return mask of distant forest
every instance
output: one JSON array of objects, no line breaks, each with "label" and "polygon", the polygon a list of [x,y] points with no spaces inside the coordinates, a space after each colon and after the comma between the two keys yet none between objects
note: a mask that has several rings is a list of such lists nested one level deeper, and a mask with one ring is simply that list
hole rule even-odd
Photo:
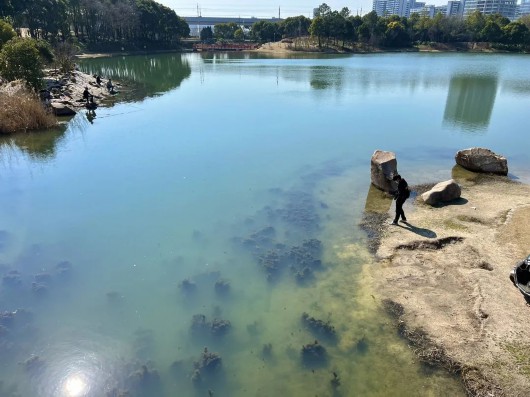
[{"label": "distant forest", "polygon": [[6,20],[16,29],[27,28],[31,38],[42,39],[52,42],[74,39],[80,43],[84,43],[89,47],[97,47],[110,48],[114,46],[139,47],[155,43],[159,45],[173,46],[177,44],[181,38],[189,36],[189,27],[186,21],[169,8],[152,0],[0,0],[0,17]]}]

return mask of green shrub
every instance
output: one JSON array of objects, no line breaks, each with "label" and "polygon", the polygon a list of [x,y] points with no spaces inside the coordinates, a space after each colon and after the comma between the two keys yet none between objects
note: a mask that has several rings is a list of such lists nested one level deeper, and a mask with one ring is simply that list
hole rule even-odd
[{"label": "green shrub", "polygon": [[27,39],[15,38],[6,43],[0,52],[0,75],[9,81],[21,79],[25,81],[28,86],[36,90],[41,87],[43,74],[42,69],[43,66],[39,51],[35,40],[31,39]]},{"label": "green shrub", "polygon": [[13,38],[16,37],[16,33],[13,28],[10,24],[2,20],[0,20],[0,50],[3,46],[3,45]]}]

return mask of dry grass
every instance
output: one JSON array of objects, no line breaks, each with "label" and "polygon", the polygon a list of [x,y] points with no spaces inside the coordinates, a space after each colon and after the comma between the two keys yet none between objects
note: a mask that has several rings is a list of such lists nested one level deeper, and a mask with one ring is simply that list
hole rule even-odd
[{"label": "dry grass", "polygon": [[0,89],[0,134],[9,134],[14,132],[48,128],[57,125],[55,117],[44,107],[38,97],[20,85],[9,85]]}]

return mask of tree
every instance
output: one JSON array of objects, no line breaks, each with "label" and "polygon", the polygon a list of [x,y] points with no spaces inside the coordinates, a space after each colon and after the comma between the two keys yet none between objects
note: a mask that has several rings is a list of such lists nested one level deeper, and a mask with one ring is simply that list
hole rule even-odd
[{"label": "tree", "polygon": [[530,44],[530,33],[528,29],[525,24],[518,22],[511,22],[503,27],[502,30],[505,42],[509,44],[513,44],[515,45],[520,44],[525,45]]},{"label": "tree", "polygon": [[396,21],[392,21],[388,23],[387,28],[385,32],[385,45],[392,47],[402,47],[410,45],[410,38],[407,32],[405,26],[400,22]]},{"label": "tree", "polygon": [[484,28],[486,24],[485,19],[483,15],[480,11],[476,10],[467,17],[466,22],[467,27],[471,34],[473,40],[478,41],[480,40],[480,33]]},{"label": "tree", "polygon": [[234,40],[239,41],[244,41],[245,37],[243,29],[239,28],[234,32]]},{"label": "tree", "polygon": [[255,40],[261,42],[276,41],[281,39],[281,35],[279,25],[276,23],[265,21],[260,21],[252,25],[251,33],[251,37]]},{"label": "tree", "polygon": [[214,35],[211,27],[209,26],[208,26],[200,30],[200,37],[201,41],[208,41],[213,39],[214,37]]},{"label": "tree", "polygon": [[497,23],[492,20],[488,20],[484,28],[480,32],[481,40],[489,42],[500,42],[502,38],[503,34],[502,30]]},{"label": "tree", "polygon": [[517,22],[525,24],[528,29],[530,29],[530,13],[519,18]]},{"label": "tree", "polygon": [[70,72],[74,69],[75,63],[75,57],[76,49],[71,43],[67,42],[64,42],[57,44],[54,50],[55,56],[55,61],[56,65],[58,65],[61,72],[65,73]]},{"label": "tree", "polygon": [[325,17],[329,15],[332,11],[330,7],[325,3],[323,3],[315,10],[314,14],[314,18],[319,17]]},{"label": "tree", "polygon": [[281,22],[281,27],[283,31],[283,35],[287,37],[296,37],[307,36],[309,33],[309,28],[311,24],[311,20],[305,16],[299,15],[301,16],[287,18]]},{"label": "tree", "polygon": [[4,21],[0,20],[0,50],[3,46],[3,45],[13,38],[16,37],[16,33],[13,28],[10,24]]},{"label": "tree", "polygon": [[237,29],[239,29],[239,27],[236,23],[232,22],[228,23],[223,23],[215,25],[214,32],[216,38],[222,40],[233,40],[234,38],[234,34]]},{"label": "tree", "polygon": [[322,45],[322,38],[325,34],[325,22],[322,16],[316,16],[318,17],[314,18],[310,26],[309,31],[312,37],[317,37],[318,41],[318,45],[320,49]]},{"label": "tree", "polygon": [[40,88],[42,83],[42,70],[43,64],[35,40],[31,39],[24,39],[19,38],[11,40],[5,44],[0,52],[0,74],[9,81],[20,79],[26,81],[27,85],[36,90]]}]

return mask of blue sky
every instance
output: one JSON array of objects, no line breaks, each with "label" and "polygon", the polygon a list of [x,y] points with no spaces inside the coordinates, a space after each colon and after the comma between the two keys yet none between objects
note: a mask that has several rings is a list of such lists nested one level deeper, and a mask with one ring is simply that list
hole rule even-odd
[{"label": "blue sky", "polygon": [[[312,17],[312,10],[325,1],[318,1],[313,2],[305,0],[277,0],[275,2],[260,0],[197,0],[193,1],[189,0],[155,0],[175,10],[178,15],[183,16],[193,16],[197,15],[197,3],[201,7],[203,16],[235,16],[247,17],[251,16],[260,17],[278,17],[278,7],[281,6],[281,14],[282,18],[291,16],[304,15],[308,17]],[[362,10],[362,15],[372,10],[372,0],[327,0],[326,3],[334,10],[339,10],[347,6],[354,15]],[[443,4],[444,0],[427,1],[432,4]]]}]

